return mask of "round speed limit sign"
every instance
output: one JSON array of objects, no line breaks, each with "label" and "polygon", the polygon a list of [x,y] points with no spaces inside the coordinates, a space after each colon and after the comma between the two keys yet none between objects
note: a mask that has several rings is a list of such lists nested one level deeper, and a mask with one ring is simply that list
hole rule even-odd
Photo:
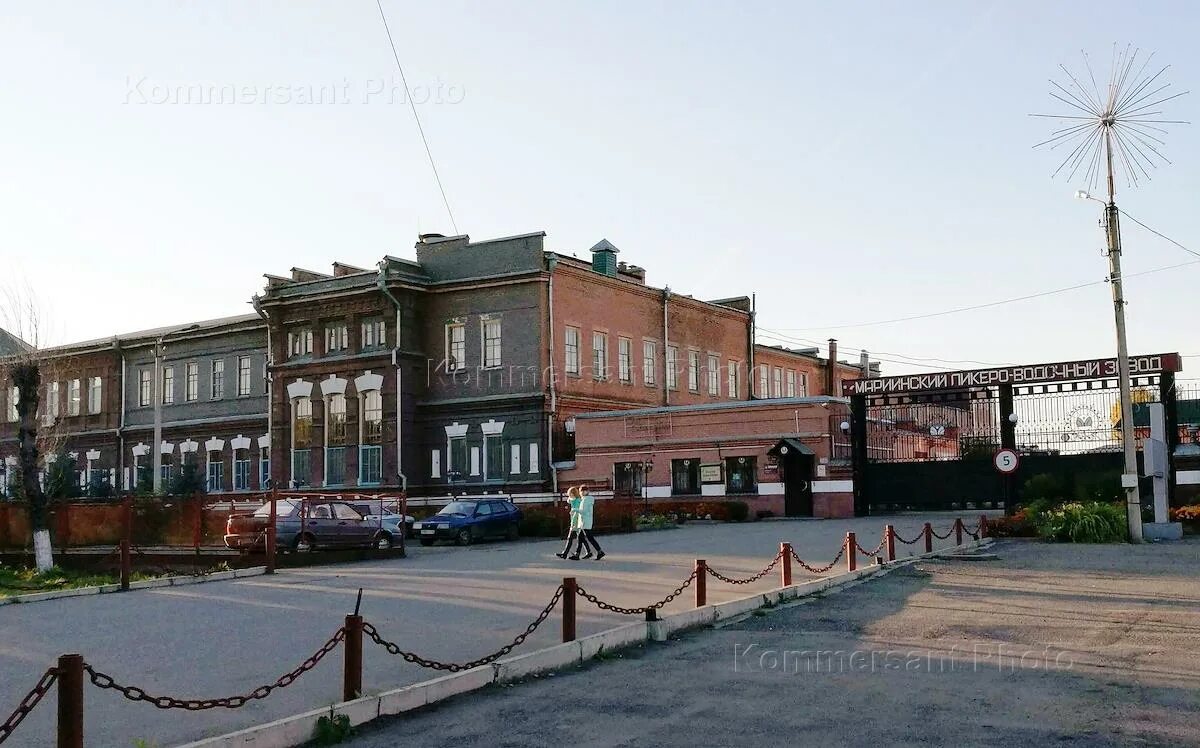
[{"label": "round speed limit sign", "polygon": [[1012,474],[1018,469],[1019,463],[1019,456],[1015,450],[1007,448],[999,449],[995,454],[993,460],[996,470],[1000,473],[1006,475]]}]

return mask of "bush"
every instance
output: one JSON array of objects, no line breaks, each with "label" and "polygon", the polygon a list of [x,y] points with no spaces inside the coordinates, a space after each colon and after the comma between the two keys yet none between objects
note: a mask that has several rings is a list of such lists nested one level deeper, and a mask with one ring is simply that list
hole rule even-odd
[{"label": "bush", "polygon": [[775,516],[771,510],[757,510],[756,513],[756,519],[761,520]]},{"label": "bush", "polygon": [[1026,509],[1022,508],[1012,515],[1008,516],[988,519],[987,526],[988,537],[1036,537],[1038,533],[1037,528],[1031,516]]},{"label": "bush", "polygon": [[1040,502],[1045,504],[1047,508],[1065,499],[1067,495],[1067,487],[1064,481],[1058,476],[1051,474],[1044,473],[1032,476],[1024,485],[1021,494],[1021,500],[1026,506]]},{"label": "bush", "polygon": [[1035,520],[1039,534],[1046,539],[1063,542],[1103,543],[1122,542],[1127,538],[1125,509],[1123,505],[1097,502],[1085,503],[1074,502],[1041,514]]},{"label": "bush", "polygon": [[1200,504],[1173,508],[1169,510],[1170,520],[1174,522],[1200,522]]},{"label": "bush", "polygon": [[677,520],[673,515],[659,514],[645,514],[637,517],[637,526],[638,530],[653,530],[670,529],[676,526]]},{"label": "bush", "polygon": [[1089,475],[1081,476],[1077,479],[1074,494],[1075,500],[1080,503],[1121,501],[1123,497],[1119,470]]},{"label": "bush", "polygon": [[749,513],[749,507],[745,502],[739,501],[731,501],[726,504],[728,516],[728,520],[734,522],[743,522],[747,520]]}]

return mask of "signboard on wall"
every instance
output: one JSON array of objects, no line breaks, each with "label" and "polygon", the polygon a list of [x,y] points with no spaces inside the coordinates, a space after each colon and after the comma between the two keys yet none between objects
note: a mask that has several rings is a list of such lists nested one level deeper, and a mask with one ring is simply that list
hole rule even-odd
[{"label": "signboard on wall", "polygon": [[[1001,385],[1022,385],[1081,380],[1104,379],[1118,376],[1117,358],[971,370],[849,380],[842,382],[843,396],[955,390]],[[1146,375],[1182,371],[1181,358],[1178,352],[1140,356],[1130,356],[1130,376]]]},{"label": "signboard on wall", "polygon": [[720,463],[712,464],[701,464],[700,469],[700,478],[702,483],[719,483],[723,482],[722,471],[722,467]]}]

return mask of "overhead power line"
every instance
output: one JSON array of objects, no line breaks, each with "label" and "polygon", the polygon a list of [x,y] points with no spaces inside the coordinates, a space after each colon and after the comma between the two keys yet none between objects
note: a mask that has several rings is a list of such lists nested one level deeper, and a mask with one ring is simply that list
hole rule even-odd
[{"label": "overhead power line", "polygon": [[377,4],[398,71],[405,89],[405,94],[409,104],[421,138],[439,190],[455,234],[459,233],[457,225],[433,156],[415,105],[413,97],[405,76],[387,20],[386,15],[382,7],[381,0],[377,0]]}]

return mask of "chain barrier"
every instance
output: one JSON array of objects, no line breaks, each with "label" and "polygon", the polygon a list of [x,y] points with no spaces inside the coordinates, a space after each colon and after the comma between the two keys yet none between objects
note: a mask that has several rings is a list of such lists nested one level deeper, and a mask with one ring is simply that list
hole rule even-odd
[{"label": "chain barrier", "polygon": [[709,575],[723,582],[734,585],[746,585],[760,580],[773,570],[778,564],[782,558],[782,553],[777,553],[772,562],[760,572],[749,578],[739,580],[724,576],[710,567],[705,566]]},{"label": "chain barrier", "polygon": [[881,540],[880,544],[874,550],[870,551],[866,550],[856,541],[855,544],[858,551],[865,556],[877,556],[883,549],[886,543],[886,540]]},{"label": "chain barrier", "polygon": [[402,650],[398,645],[383,638],[371,623],[364,622],[363,631],[369,638],[393,655],[401,657],[406,661],[419,667],[456,673],[491,663],[508,654],[523,643],[549,616],[561,600],[564,590],[563,586],[559,585],[551,600],[533,622],[511,642],[492,654],[466,663],[446,663],[424,658],[414,653]]},{"label": "chain barrier", "polygon": [[235,709],[244,706],[251,701],[265,699],[275,690],[288,687],[303,674],[313,669],[345,639],[345,629],[340,627],[327,642],[295,669],[281,676],[272,684],[261,686],[246,694],[223,698],[205,699],[182,699],[166,696],[152,696],[141,688],[119,684],[110,675],[95,669],[88,663],[84,663],[84,669],[93,685],[103,690],[116,690],[129,701],[149,703],[160,709],[181,709],[189,711],[199,711],[217,708]]},{"label": "chain barrier", "polygon": [[963,532],[973,540],[980,540],[980,533],[977,529],[974,533],[964,527]]},{"label": "chain barrier", "polygon": [[906,540],[901,537],[898,533],[893,532],[893,538],[902,544],[907,545],[911,545],[915,544],[920,541],[923,537],[923,533],[919,535],[912,540]]},{"label": "chain barrier", "polygon": [[643,615],[646,611],[661,609],[685,591],[697,579],[697,571],[693,570],[690,576],[670,594],[658,602],[638,608],[626,608],[610,604],[589,593],[583,587],[577,587],[577,594],[601,609],[625,615]]},{"label": "chain barrier", "polygon": [[799,566],[811,573],[818,574],[826,573],[836,566],[843,557],[846,551],[846,547],[844,543],[836,557],[827,565],[823,567],[815,567],[810,565],[801,559],[796,553],[794,549],[792,551],[792,556]]},{"label": "chain barrier", "polygon": [[952,526],[945,535],[939,535],[936,531],[931,529],[931,533],[934,538],[941,539],[946,539],[950,538],[954,531],[954,527]]},{"label": "chain barrier", "polygon": [[14,712],[0,726],[0,744],[4,743],[22,722],[38,705],[41,701],[51,690],[58,678],[58,669],[53,667],[46,671],[33,689],[23,698]]}]

